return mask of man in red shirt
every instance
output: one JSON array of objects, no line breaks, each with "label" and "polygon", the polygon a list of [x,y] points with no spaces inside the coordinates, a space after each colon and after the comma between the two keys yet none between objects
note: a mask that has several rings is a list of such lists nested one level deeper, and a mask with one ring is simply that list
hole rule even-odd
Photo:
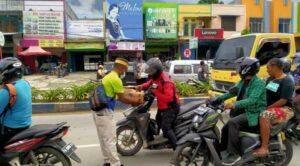
[{"label": "man in red shirt", "polygon": [[152,58],[147,61],[146,66],[146,72],[149,76],[149,81],[137,87],[138,90],[145,90],[149,88],[153,84],[157,84],[157,89],[152,90],[152,93],[156,96],[157,100],[158,111],[156,115],[156,120],[158,124],[162,129],[164,137],[168,138],[173,150],[175,150],[176,146],[177,139],[173,129],[173,125],[178,113],[179,109],[179,99],[176,93],[176,87],[174,83],[167,74],[163,72],[163,66],[159,58]]}]

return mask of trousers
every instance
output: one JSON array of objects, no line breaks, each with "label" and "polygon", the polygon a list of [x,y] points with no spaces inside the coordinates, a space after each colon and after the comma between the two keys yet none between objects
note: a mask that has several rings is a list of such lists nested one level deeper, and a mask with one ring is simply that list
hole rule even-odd
[{"label": "trousers", "polygon": [[99,140],[103,157],[104,157],[104,163],[108,163],[112,166],[121,166],[120,159],[117,152],[116,143],[116,123],[112,112],[108,110],[105,111],[108,113],[103,114],[103,112],[100,114],[96,112],[93,112],[93,117],[96,127]]}]

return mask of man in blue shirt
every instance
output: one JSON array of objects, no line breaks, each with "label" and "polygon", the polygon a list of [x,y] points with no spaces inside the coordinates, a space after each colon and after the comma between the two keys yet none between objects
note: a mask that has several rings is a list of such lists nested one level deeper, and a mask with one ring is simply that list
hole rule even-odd
[{"label": "man in blue shirt", "polygon": [[[6,142],[15,135],[20,132],[26,129],[31,125],[32,121],[32,101],[31,90],[30,86],[26,81],[21,79],[23,71],[22,70],[22,63],[16,58],[8,57],[10,58],[5,58],[0,61],[0,102],[1,100],[0,108],[0,116],[1,114],[0,121],[0,152],[4,147]],[[5,87],[6,84],[12,84],[16,91],[16,100],[14,104],[10,107],[10,94],[8,88]]]}]

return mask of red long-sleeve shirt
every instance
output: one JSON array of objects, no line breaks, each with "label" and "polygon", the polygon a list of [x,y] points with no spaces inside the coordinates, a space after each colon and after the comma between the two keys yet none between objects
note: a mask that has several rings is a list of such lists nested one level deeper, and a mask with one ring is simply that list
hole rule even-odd
[{"label": "red long-sleeve shirt", "polygon": [[[149,88],[152,84],[157,84],[158,86],[156,90],[154,90],[154,93],[157,99],[157,106],[159,110],[165,110],[169,109],[168,103],[170,103],[173,101],[174,97],[174,89],[175,91],[175,92],[177,103],[179,103],[179,99],[177,95],[176,94],[176,89],[175,85],[168,75],[164,73],[163,72],[159,78],[160,79],[154,80],[152,79],[142,85],[142,88],[145,90]],[[162,80],[164,80],[164,87],[162,81]]]}]

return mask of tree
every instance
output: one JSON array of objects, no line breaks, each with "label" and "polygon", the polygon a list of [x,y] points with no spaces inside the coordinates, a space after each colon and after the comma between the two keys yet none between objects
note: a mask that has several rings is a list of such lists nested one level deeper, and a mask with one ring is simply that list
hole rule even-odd
[{"label": "tree", "polygon": [[198,3],[201,4],[218,4],[219,2],[219,0],[199,0]]},{"label": "tree", "polygon": [[244,35],[251,34],[251,33],[248,28],[244,28],[246,29],[242,30],[241,35]]}]

